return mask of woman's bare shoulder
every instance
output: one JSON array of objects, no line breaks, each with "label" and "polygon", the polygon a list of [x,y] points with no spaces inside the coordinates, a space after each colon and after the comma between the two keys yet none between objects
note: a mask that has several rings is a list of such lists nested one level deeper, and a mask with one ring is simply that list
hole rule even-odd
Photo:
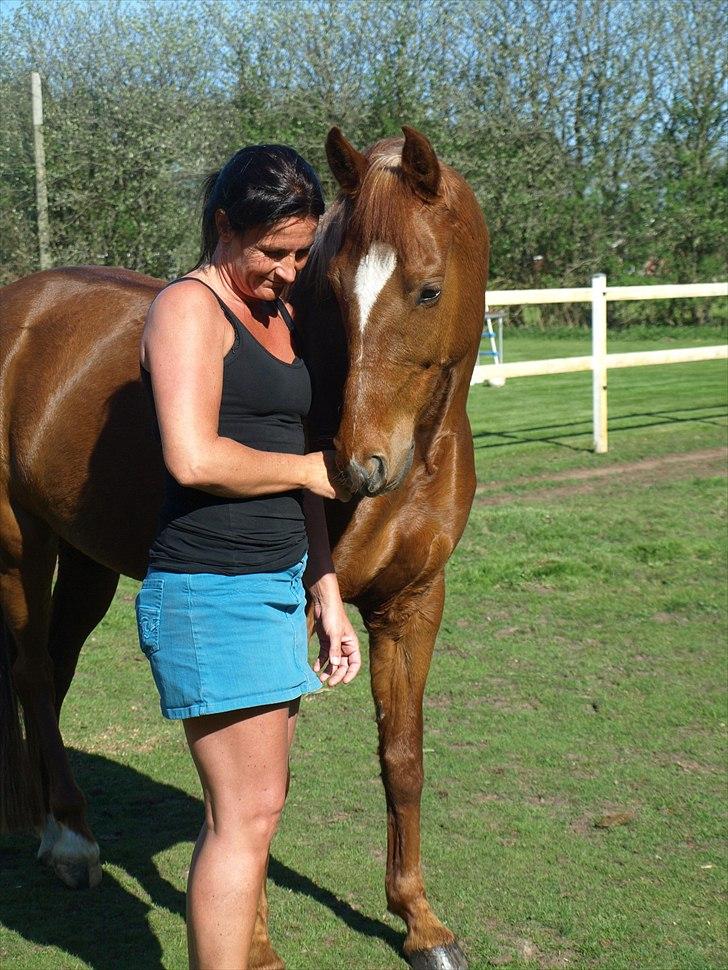
[{"label": "woman's bare shoulder", "polygon": [[158,293],[155,299],[150,306],[148,314],[155,314],[191,310],[195,312],[202,310],[208,307],[213,308],[218,306],[214,293],[205,284],[193,277],[187,277],[176,282],[172,285],[168,285]]},{"label": "woman's bare shoulder", "polygon": [[175,345],[188,345],[194,348],[203,341],[208,347],[211,340],[215,344],[219,341],[222,354],[226,352],[225,341],[229,327],[213,292],[190,277],[160,291],[148,310],[141,345],[141,359],[144,364],[150,346],[169,347],[172,340]]}]

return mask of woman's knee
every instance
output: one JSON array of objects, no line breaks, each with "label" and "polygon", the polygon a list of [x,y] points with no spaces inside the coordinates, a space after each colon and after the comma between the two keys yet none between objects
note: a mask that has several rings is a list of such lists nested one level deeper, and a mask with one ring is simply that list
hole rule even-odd
[{"label": "woman's knee", "polygon": [[259,833],[270,842],[278,828],[285,801],[285,789],[271,793],[269,797],[260,797],[244,811],[243,825]]},{"label": "woman's knee", "polygon": [[259,844],[269,844],[277,829],[284,806],[286,793],[285,787],[276,788],[253,792],[241,792],[235,797],[226,796],[219,798],[210,797],[206,813],[208,828],[222,838],[248,841],[252,839]]}]

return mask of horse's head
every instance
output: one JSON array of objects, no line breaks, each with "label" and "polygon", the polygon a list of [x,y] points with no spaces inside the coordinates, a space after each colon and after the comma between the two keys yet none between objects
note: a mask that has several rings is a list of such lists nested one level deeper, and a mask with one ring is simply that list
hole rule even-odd
[{"label": "horse's head", "polygon": [[362,155],[334,127],[326,143],[328,161],[342,191],[328,215],[321,243],[323,253],[315,253],[338,304],[348,344],[348,370],[338,433],[334,441],[339,464],[355,494],[374,496],[400,486],[411,466],[419,435],[435,431],[459,387],[463,406],[480,338],[487,264],[487,231],[471,190],[454,171],[440,164],[428,140],[413,128],[404,127],[405,138],[380,141]]}]

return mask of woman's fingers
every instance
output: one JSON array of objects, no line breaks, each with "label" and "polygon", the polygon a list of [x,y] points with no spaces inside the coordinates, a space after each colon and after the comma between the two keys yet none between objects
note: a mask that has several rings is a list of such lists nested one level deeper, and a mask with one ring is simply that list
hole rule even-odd
[{"label": "woman's fingers", "polygon": [[358,641],[355,632],[351,630],[342,634],[340,645],[341,657],[330,657],[333,669],[332,677],[329,681],[329,686],[334,686],[339,683],[350,683],[357,674],[361,666],[361,659]]},{"label": "woman's fingers", "polygon": [[346,615],[342,604],[341,615],[332,616],[330,624],[322,612],[316,615],[316,624],[320,645],[320,651],[313,668],[322,682],[333,688],[340,683],[351,683],[361,667],[361,659],[357,635]]},{"label": "woman's fingers", "polygon": [[329,660],[332,668],[332,672],[327,685],[331,687],[335,686],[342,681],[348,669],[347,657],[339,656],[341,657],[330,657]]},{"label": "woman's fingers", "polygon": [[341,647],[342,631],[333,623],[332,627],[323,634],[320,656],[325,656],[329,666],[329,672],[319,678],[324,682],[328,681],[328,686],[334,686],[339,682],[341,678],[338,674],[338,668],[341,662]]},{"label": "woman's fingers", "polygon": [[318,483],[312,482],[309,487],[316,493],[326,498],[334,498],[347,503],[352,497],[345,478],[336,463],[336,453],[333,449],[325,451],[310,453],[315,456],[320,456],[321,466],[319,471],[323,473],[323,480]]},{"label": "woman's fingers", "polygon": [[347,657],[347,669],[342,681],[343,683],[347,684],[351,682],[357,674],[361,666],[361,660],[358,648],[356,651]]}]

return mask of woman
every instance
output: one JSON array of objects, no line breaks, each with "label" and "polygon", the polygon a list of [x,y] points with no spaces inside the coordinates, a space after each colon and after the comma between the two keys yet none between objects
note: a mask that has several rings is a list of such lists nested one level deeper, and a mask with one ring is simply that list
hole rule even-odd
[{"label": "woman", "polygon": [[[191,968],[246,968],[270,843],[288,790],[288,757],[302,693],[351,681],[360,667],[359,645],[343,606],[331,557],[322,498],[350,498],[337,482],[333,453],[305,453],[302,420],[310,407],[311,385],[304,361],[296,355],[294,324],[283,296],[305,264],[324,205],[320,185],[311,167],[289,147],[269,145],[243,148],[206,182],[200,260],[193,270],[162,290],[149,309],[141,343],[142,377],[152,396],[166,469],[166,494],[150,556],[150,567],[136,602],[141,647],[149,657],[165,717],[181,719],[204,794],[205,818],[192,858],[187,887],[188,950]],[[321,651],[312,671],[307,663],[304,582],[312,595]]]}]

